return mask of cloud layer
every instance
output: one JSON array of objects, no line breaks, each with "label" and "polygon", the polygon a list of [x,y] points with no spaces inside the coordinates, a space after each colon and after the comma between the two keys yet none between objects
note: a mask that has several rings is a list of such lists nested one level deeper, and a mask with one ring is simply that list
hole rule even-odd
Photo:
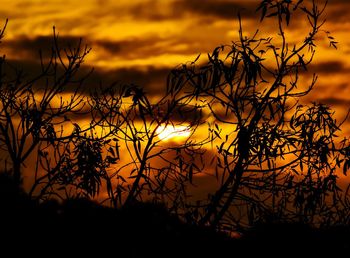
[{"label": "cloud layer", "polygon": [[[108,84],[115,80],[125,83],[134,83],[144,86],[151,94],[158,94],[165,85],[166,77],[170,69],[181,63],[194,60],[197,54],[211,52],[218,44],[227,44],[236,39],[238,24],[236,16],[239,11],[243,15],[246,32],[252,34],[259,25],[261,31],[273,31],[269,24],[259,24],[260,15],[255,12],[259,0],[210,0],[206,1],[194,0],[136,0],[132,1],[86,0],[83,5],[78,1],[70,0],[37,1],[23,0],[3,0],[0,15],[0,22],[4,22],[6,17],[10,19],[4,42],[0,46],[0,52],[30,73],[39,67],[39,48],[48,58],[52,44],[52,26],[56,26],[62,47],[76,44],[81,37],[93,49],[86,62],[86,70],[95,66],[95,71],[89,82],[89,88],[100,82]],[[350,2],[345,0],[331,0],[326,9],[327,23],[325,29],[335,32],[336,40],[340,42],[338,51],[328,50],[328,42],[322,40],[318,42],[319,46],[314,65],[309,69],[319,74],[320,89],[326,89],[328,101],[343,109],[348,105],[347,98],[337,96],[337,87],[348,85],[347,76],[349,69],[347,62],[350,56],[350,45],[347,41],[347,32],[350,28],[349,24],[345,22],[350,9]],[[305,36],[304,26],[296,22],[294,27],[288,29],[292,38],[301,39]],[[325,99],[324,92],[316,91],[312,93],[311,99]],[[325,87],[332,76],[332,87]]]}]

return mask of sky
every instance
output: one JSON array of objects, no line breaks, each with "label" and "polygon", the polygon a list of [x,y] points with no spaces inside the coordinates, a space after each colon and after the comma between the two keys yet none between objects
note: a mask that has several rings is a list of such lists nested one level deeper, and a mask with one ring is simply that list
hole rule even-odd
[{"label": "sky", "polygon": [[[238,11],[242,14],[244,30],[250,36],[258,27],[262,35],[267,35],[275,29],[271,26],[259,23],[259,17],[255,10],[259,0],[132,0],[82,0],[2,0],[0,11],[0,23],[4,23],[7,17],[9,21],[5,37],[0,47],[0,52],[21,66],[30,73],[39,64],[38,49],[50,50],[54,25],[59,34],[62,46],[76,42],[81,38],[93,49],[86,60],[86,66],[95,67],[94,81],[101,81],[107,84],[112,81],[120,81],[126,83],[135,83],[145,87],[150,94],[158,94],[164,87],[166,76],[171,69],[182,63],[194,60],[201,53],[205,55],[221,44],[229,44],[236,39],[238,26],[237,15]],[[330,31],[339,43],[337,51],[328,47],[328,42],[321,38],[312,70],[317,72],[320,78],[315,91],[308,97],[308,101],[316,100],[333,106],[338,110],[344,110],[350,107],[350,87],[347,76],[349,69],[348,60],[350,56],[350,43],[347,38],[350,25],[347,17],[350,11],[350,2],[346,0],[330,0],[325,15],[327,22],[324,28]],[[306,36],[302,22],[291,25],[288,29],[293,39]]]},{"label": "sky", "polygon": [[[116,81],[124,83],[134,83],[144,87],[149,94],[156,96],[164,89],[167,75],[171,69],[182,63],[193,61],[200,53],[204,57],[220,44],[229,44],[237,39],[238,24],[237,13],[241,13],[245,34],[252,35],[258,28],[261,36],[273,35],[275,28],[270,24],[260,23],[260,17],[255,11],[260,0],[87,0],[1,0],[0,11],[0,25],[9,19],[4,39],[0,45],[0,55],[6,54],[7,58],[26,71],[30,75],[40,68],[39,50],[50,51],[54,25],[58,34],[63,48],[70,44],[74,45],[80,38],[93,49],[86,60],[84,69],[95,68],[89,87],[94,87],[100,80],[104,85]],[[338,43],[338,50],[332,49],[322,33],[317,42],[317,52],[309,73],[315,72],[320,76],[316,87],[303,102],[315,101],[331,105],[335,110],[337,118],[342,119],[350,105],[350,88],[349,77],[350,41],[347,36],[350,29],[349,15],[350,11],[350,0],[329,0],[325,15],[327,21],[324,27],[325,32],[330,30]],[[307,33],[304,22],[297,20],[286,29],[292,41],[304,39]],[[350,126],[347,122],[343,128],[345,135],[350,135]]]}]

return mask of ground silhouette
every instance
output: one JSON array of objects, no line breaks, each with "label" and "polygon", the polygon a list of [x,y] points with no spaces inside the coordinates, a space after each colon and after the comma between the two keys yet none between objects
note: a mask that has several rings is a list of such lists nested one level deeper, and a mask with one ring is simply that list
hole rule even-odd
[{"label": "ground silhouette", "polygon": [[0,194],[2,234],[2,254],[10,252],[14,255],[22,253],[48,256],[59,255],[84,255],[113,253],[116,257],[216,257],[244,255],[248,256],[265,255],[272,257],[279,257],[287,255],[324,254],[328,253],[333,255],[350,251],[350,226],[335,227],[325,230],[313,229],[309,226],[301,224],[290,224],[276,221],[260,224],[244,232],[241,238],[235,239],[206,227],[200,227],[183,221],[171,214],[162,204],[146,203],[138,202],[122,209],[113,208],[102,206],[96,202],[82,198],[69,199],[61,203],[55,200],[50,200],[40,203],[33,202],[23,191],[19,191],[12,178],[1,172],[0,177]]}]

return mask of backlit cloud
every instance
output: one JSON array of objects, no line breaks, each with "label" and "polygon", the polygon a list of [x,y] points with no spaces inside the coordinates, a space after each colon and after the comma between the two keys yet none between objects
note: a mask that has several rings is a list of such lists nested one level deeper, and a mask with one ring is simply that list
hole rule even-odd
[{"label": "backlit cloud", "polygon": [[[0,46],[0,52],[21,66],[29,74],[40,68],[38,50],[42,49],[44,54],[49,54],[52,44],[52,27],[56,26],[62,46],[75,45],[82,36],[84,42],[93,48],[86,61],[86,70],[94,67],[95,71],[89,82],[89,88],[97,86],[101,82],[108,84],[114,81],[140,84],[153,94],[160,93],[165,85],[166,77],[171,68],[179,64],[194,60],[199,53],[206,54],[220,44],[228,44],[237,38],[238,21],[236,16],[239,11],[242,15],[246,34],[253,34],[258,26],[263,35],[270,35],[274,30],[269,23],[259,24],[260,15],[255,11],[260,0],[209,0],[205,1],[193,0],[86,0],[83,5],[80,1],[68,0],[64,1],[60,0],[45,1],[41,0],[2,0],[0,11],[0,22],[4,23],[5,19],[10,18],[4,41]],[[318,86],[310,96],[310,100],[324,99],[326,93],[328,98],[338,99],[336,88],[348,86],[348,70],[347,63],[350,56],[350,46],[348,42],[348,33],[350,24],[346,22],[350,7],[350,2],[346,0],[330,0],[326,10],[327,23],[324,30],[333,31],[337,41],[339,41],[339,50],[329,50],[329,41],[319,38],[317,51],[311,71],[319,74]],[[291,40],[302,40],[306,36],[305,25],[299,18],[287,29]],[[330,79],[333,87],[326,87]]]},{"label": "backlit cloud", "polygon": [[229,0],[221,0],[217,1],[213,0],[204,1],[198,0],[191,0],[189,1],[183,0],[181,1],[177,1],[173,3],[175,8],[179,8],[186,12],[197,13],[195,14],[206,16],[212,16],[218,19],[222,18],[223,19],[227,19],[231,20],[239,13],[246,18],[259,16],[255,11],[259,2],[255,0],[245,1],[239,0],[241,1]]}]

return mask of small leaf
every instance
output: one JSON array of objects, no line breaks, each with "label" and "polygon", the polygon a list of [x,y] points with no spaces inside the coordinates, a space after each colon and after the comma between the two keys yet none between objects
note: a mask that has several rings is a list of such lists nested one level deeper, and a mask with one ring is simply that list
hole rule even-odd
[{"label": "small leaf", "polygon": [[113,148],[111,147],[110,146],[109,151],[113,156],[114,157],[115,157],[115,153]]},{"label": "small leaf", "polygon": [[287,27],[289,25],[290,19],[290,13],[288,9],[286,12],[286,19]]},{"label": "small leaf", "polygon": [[278,15],[278,12],[276,12],[266,15],[266,17],[273,17]]},{"label": "small leaf", "polygon": [[194,59],[196,60],[192,61],[192,65],[193,64],[200,58],[201,54],[200,54]]}]

